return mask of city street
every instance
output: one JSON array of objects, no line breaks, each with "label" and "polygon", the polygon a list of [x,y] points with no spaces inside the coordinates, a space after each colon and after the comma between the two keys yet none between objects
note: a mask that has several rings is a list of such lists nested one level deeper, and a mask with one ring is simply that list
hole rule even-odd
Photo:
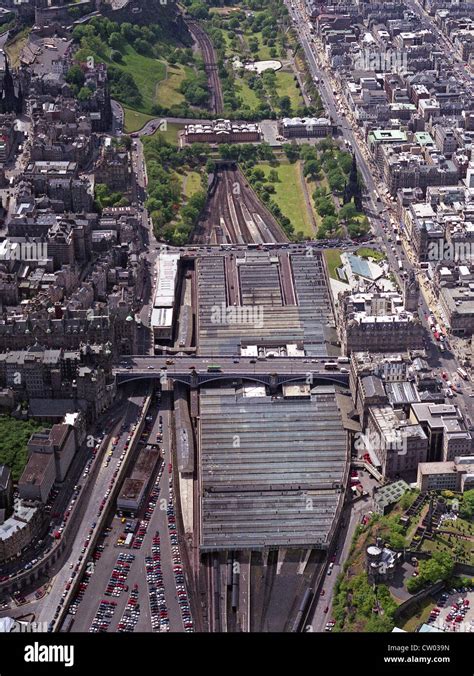
[{"label": "city street", "polygon": [[322,591],[313,605],[313,614],[310,624],[312,631],[319,632],[324,631],[326,623],[331,619],[331,612],[334,589],[337,578],[341,572],[348,557],[356,527],[360,524],[362,516],[372,510],[373,504],[371,496],[373,487],[378,485],[374,478],[365,470],[358,471],[364,491],[368,491],[368,495],[354,502],[349,502],[344,508],[335,546],[334,564],[330,575],[327,574],[328,568],[326,568]]},{"label": "city street", "polygon": [[[119,458],[123,451],[126,437],[122,435],[118,444],[113,450],[111,460],[107,467],[102,463],[90,492],[86,508],[77,526],[68,559],[52,580],[49,594],[44,598],[36,620],[48,623],[52,621],[56,610],[60,604],[63,592],[71,575],[70,562],[76,564],[83,556],[82,550],[92,524],[98,521],[98,512],[116,468]],[[137,420],[144,402],[144,396],[140,394],[135,394],[129,397],[125,414],[123,418],[114,430],[116,434],[122,424],[131,425]]]}]

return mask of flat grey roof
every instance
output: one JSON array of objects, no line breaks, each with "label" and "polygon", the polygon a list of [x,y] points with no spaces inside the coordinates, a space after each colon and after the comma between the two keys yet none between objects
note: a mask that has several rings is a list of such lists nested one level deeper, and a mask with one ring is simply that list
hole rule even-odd
[{"label": "flat grey roof", "polygon": [[314,388],[311,398],[293,400],[266,396],[244,397],[240,390],[231,388],[201,390],[200,409],[200,474],[202,491],[201,504],[201,549],[205,551],[225,549],[255,549],[272,546],[327,546],[337,509],[343,498],[344,477],[347,466],[346,437],[336,399],[334,387]]},{"label": "flat grey roof", "polygon": [[[199,257],[197,261],[198,310],[198,349],[200,354],[216,353],[225,356],[239,355],[241,344],[256,344],[267,341],[283,345],[303,342],[306,353],[311,356],[327,356],[326,339],[328,327],[334,323],[321,252],[314,251],[312,256],[306,256],[302,253],[291,254],[286,262],[287,251],[283,249],[272,249],[272,251],[251,251],[244,254],[227,254]],[[243,307],[248,308],[252,306],[259,310],[253,323],[216,320],[216,309]]]}]

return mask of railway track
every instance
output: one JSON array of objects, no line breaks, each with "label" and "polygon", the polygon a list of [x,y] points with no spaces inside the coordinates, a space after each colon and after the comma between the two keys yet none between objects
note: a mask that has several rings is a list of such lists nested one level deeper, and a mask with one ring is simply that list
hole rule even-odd
[{"label": "railway track", "polygon": [[214,48],[208,35],[197,22],[188,20],[186,23],[190,31],[195,38],[203,55],[204,62],[209,84],[210,90],[212,94],[212,109],[214,113],[219,114],[223,112],[223,97]]},{"label": "railway track", "polygon": [[233,206],[234,212],[233,227],[237,238],[233,239],[233,243],[238,243],[239,233],[244,243],[253,243],[258,244],[266,242],[284,242],[288,241],[277,222],[251,189],[239,168],[225,170],[226,193]]},{"label": "railway track", "polygon": [[208,200],[204,214],[193,235],[192,242],[198,244],[242,244],[285,243],[288,239],[273,216],[261,202],[248,184],[240,169],[222,168],[218,171],[214,190]]}]

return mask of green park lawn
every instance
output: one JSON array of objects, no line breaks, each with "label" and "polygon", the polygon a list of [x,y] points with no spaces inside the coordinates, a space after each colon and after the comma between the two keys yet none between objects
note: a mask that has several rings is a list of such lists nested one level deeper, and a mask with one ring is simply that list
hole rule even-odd
[{"label": "green park lawn", "polygon": [[225,15],[233,15],[231,14],[235,12],[240,10],[239,9],[238,7],[227,6],[224,6],[220,7],[210,7],[208,11],[212,14]]},{"label": "green park lawn", "polygon": [[11,41],[7,40],[5,47],[7,53],[10,61],[10,68],[17,68],[20,64],[20,56],[23,49],[28,41],[30,32],[31,32],[31,27],[26,27],[16,34]]},{"label": "green park lawn", "polygon": [[[270,47],[264,44],[261,32],[255,33],[248,31],[242,32],[236,31],[237,41],[237,48],[232,48],[230,43],[229,30],[224,28],[225,29],[221,29],[226,45],[226,56],[228,57],[237,56],[242,59],[242,40],[244,44],[249,56],[252,61],[266,60],[270,59]],[[254,37],[258,42],[259,47],[258,52],[252,53],[249,48],[248,43]]]},{"label": "green park lawn", "polygon": [[441,529],[443,530],[470,536],[474,536],[474,523],[458,517],[458,519],[454,520],[448,520],[443,522]]},{"label": "green park lawn", "polygon": [[188,199],[197,192],[202,190],[201,180],[201,176],[198,172],[194,171],[190,171],[185,174],[183,178],[183,191],[186,198]]},{"label": "green park lawn", "polygon": [[337,268],[341,267],[342,263],[340,254],[340,250],[336,249],[327,249],[323,252],[325,257],[329,275],[331,278],[336,280],[341,281],[338,276],[336,270]]},{"label": "green park lawn", "polygon": [[[142,97],[142,103],[135,109],[146,116],[151,114],[153,105],[158,104],[164,107],[169,107],[182,104],[186,99],[180,91],[180,87],[184,79],[193,75],[193,68],[179,64],[171,65],[165,61],[139,54],[128,44],[124,49],[122,62],[118,63],[107,60],[108,64],[132,75]],[[131,119],[125,121],[131,123],[130,128],[126,125],[127,131],[135,131],[140,128],[133,124]]]},{"label": "green park lawn", "polygon": [[264,44],[261,32],[256,33],[247,33],[245,36],[247,40],[252,37],[258,40],[259,47],[259,51],[255,55],[255,60],[270,60],[271,58],[270,53],[271,47]]},{"label": "green park lawn", "polygon": [[[312,210],[317,229],[321,226],[322,218],[318,213],[315,207],[314,200],[312,199],[312,195],[314,191],[316,185],[314,181],[310,181],[306,176],[304,179],[307,187],[307,191],[310,199],[311,205]],[[315,235],[313,233],[313,238]]]},{"label": "green park lawn", "polygon": [[366,247],[360,247],[355,253],[359,256],[363,258],[372,258],[376,262],[383,260],[386,256],[382,252],[374,250],[374,249]]},{"label": "green park lawn", "polygon": [[290,99],[293,110],[294,110],[302,106],[304,102],[299,89],[297,88],[293,73],[282,71],[276,71],[276,86],[279,97],[288,96]]},{"label": "green park lawn", "polygon": [[139,54],[128,44],[124,47],[122,62],[120,63],[113,62],[113,65],[123,71],[129,73],[133,77],[138,88],[142,96],[142,103],[138,109],[142,112],[147,113],[151,113],[151,108],[157,101],[157,88],[159,83],[165,79],[166,75],[166,63],[155,58]]},{"label": "green park lawn", "polygon": [[272,184],[275,188],[275,194],[271,194],[271,199],[276,202],[285,216],[289,218],[293,225],[295,233],[302,231],[305,237],[314,238],[314,233],[310,215],[307,210],[303,189],[300,178],[298,165],[283,161],[277,166],[273,167],[268,163],[259,163],[257,166],[263,170],[267,177],[271,169],[275,169],[277,171],[280,181]]},{"label": "green park lawn", "polygon": [[192,69],[178,64],[176,65],[166,65],[166,71],[165,78],[158,83],[156,100],[158,104],[169,108],[174,105],[179,105],[185,101],[185,97],[180,91],[180,87],[182,83],[187,77],[192,75]]},{"label": "green park lawn", "polygon": [[329,193],[330,191],[327,180],[324,174],[321,180],[316,181],[307,177],[305,179],[306,183],[308,187],[308,192],[310,199],[312,209],[317,226],[318,230],[322,222],[322,217],[318,213],[315,206],[314,200],[312,196],[316,189],[322,187]]},{"label": "green park lawn", "polygon": [[[159,117],[145,114],[124,107],[124,129],[125,133],[132,133],[142,129],[145,124],[151,120],[156,119],[160,119]],[[159,134],[168,142],[175,145],[178,145],[178,134],[185,126],[181,124],[168,122],[167,125],[166,130],[158,130],[153,133],[155,134]]]},{"label": "green park lawn", "polygon": [[473,542],[452,536],[451,541],[448,536],[443,534],[435,534],[432,540],[424,539],[422,546],[422,551],[429,551],[427,552],[439,551],[452,553],[459,549],[463,556],[468,558],[472,566],[474,556],[473,547]]},{"label": "green park lawn", "polygon": [[167,142],[174,145],[178,145],[178,133],[184,128],[183,124],[176,123],[172,123],[168,122],[166,126],[166,130],[158,130],[154,132],[151,136],[157,135],[161,135]]},{"label": "green park lawn", "polygon": [[235,81],[239,96],[241,97],[244,106],[248,106],[251,110],[255,110],[260,105],[260,100],[255,92],[250,88],[245,79],[237,76]]},{"label": "green park lawn", "polygon": [[156,116],[151,115],[143,113],[133,110],[129,108],[123,107],[124,111],[124,129],[125,133],[131,133],[135,132],[139,130],[149,121],[156,118]]}]

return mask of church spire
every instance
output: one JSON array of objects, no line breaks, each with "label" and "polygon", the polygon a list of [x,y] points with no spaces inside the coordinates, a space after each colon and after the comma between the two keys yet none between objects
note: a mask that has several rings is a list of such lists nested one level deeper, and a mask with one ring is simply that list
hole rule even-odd
[{"label": "church spire", "polygon": [[20,103],[15,94],[15,86],[12,74],[9,67],[9,61],[6,52],[4,52],[4,62],[5,62],[1,102],[2,112],[7,113],[11,112],[18,113],[18,104]]}]

